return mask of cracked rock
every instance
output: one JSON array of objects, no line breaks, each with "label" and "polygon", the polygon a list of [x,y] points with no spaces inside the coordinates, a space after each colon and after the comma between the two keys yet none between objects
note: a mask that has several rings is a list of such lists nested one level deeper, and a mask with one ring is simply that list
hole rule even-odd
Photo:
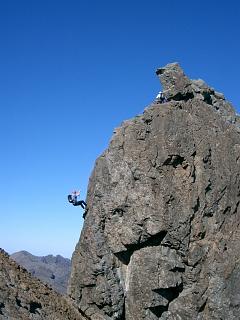
[{"label": "cracked rock", "polygon": [[230,103],[223,96],[201,80],[190,80],[177,63],[173,63],[156,70],[168,99],[164,104],[152,103],[143,114],[125,122],[115,131],[108,148],[97,160],[89,182],[87,201],[89,209],[81,234],[80,240],[73,255],[69,294],[76,302],[79,308],[86,311],[92,319],[115,319],[121,320],[154,319],[183,320],[187,319],[210,320],[218,319],[238,320],[240,311],[240,265],[239,258],[240,244],[239,240],[240,234],[240,140],[239,119]]}]

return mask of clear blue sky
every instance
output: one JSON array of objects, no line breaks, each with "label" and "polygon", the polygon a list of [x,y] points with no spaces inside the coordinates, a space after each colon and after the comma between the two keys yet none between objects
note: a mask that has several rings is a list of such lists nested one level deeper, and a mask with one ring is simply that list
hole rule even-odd
[{"label": "clear blue sky", "polygon": [[239,76],[240,72],[240,1],[203,1],[114,0],[0,0],[0,104],[1,108],[0,129],[1,148],[0,167],[1,184],[0,189],[1,219],[0,246],[10,253],[23,249],[37,255],[52,253],[70,257],[78,240],[82,224],[82,210],[69,205],[66,200],[67,193],[74,188],[81,188],[83,198],[85,197],[88,180],[96,158],[106,147],[114,129],[124,120],[142,112],[145,107],[153,100],[160,88],[155,69],[169,62],[178,61],[191,78],[202,78],[217,90],[222,91],[238,110],[240,106]]}]

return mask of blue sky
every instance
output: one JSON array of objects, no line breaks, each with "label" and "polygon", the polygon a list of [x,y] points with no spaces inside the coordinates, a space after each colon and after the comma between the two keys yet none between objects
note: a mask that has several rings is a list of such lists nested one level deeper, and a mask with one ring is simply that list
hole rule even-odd
[{"label": "blue sky", "polygon": [[240,1],[170,1],[150,0],[146,1],[126,0],[117,1],[107,0],[98,1],[88,0],[1,0],[0,5],[0,65],[0,104],[1,108],[0,129],[1,148],[0,167],[1,183],[0,187],[1,219],[0,246],[10,253],[23,249],[37,255],[58,254],[70,257],[78,240],[83,221],[81,209],[69,205],[66,200],[67,193],[75,188],[80,188],[84,199],[89,177],[96,158],[107,146],[113,131],[122,121],[142,112],[145,107],[152,102],[160,88],[159,82],[155,74],[155,69],[169,62],[178,61],[189,77],[203,79],[217,90],[223,92],[240,112],[240,96],[239,83],[240,65],[239,61],[240,51],[239,37],[240,29]]}]

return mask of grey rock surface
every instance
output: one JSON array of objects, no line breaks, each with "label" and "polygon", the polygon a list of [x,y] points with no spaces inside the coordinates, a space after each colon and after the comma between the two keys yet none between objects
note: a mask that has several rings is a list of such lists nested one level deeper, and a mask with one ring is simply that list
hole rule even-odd
[{"label": "grey rock surface", "polygon": [[58,292],[64,295],[67,291],[67,287],[70,274],[71,264],[70,260],[59,255],[55,256],[52,255],[42,256],[41,257],[33,255],[26,251],[20,251],[11,255],[11,258],[15,260],[19,264],[25,268],[34,276],[39,279],[48,284]]},{"label": "grey rock surface", "polygon": [[134,320],[147,319],[182,320],[193,319],[200,320],[239,319],[240,309],[240,262],[239,258],[240,244],[240,140],[239,119],[230,103],[219,93],[200,80],[190,80],[184,73],[178,64],[174,63],[156,71],[169,102],[161,104],[156,100],[142,114],[125,122],[115,131],[108,148],[97,160],[89,182],[87,201],[89,209],[80,238],[72,258],[72,269],[68,293],[91,319],[118,319]]},{"label": "grey rock surface", "polygon": [[74,306],[74,301],[66,296],[65,297],[59,294],[36,278],[33,278],[27,270],[18,265],[15,261],[11,259],[7,253],[0,249],[0,320],[25,320],[29,319],[38,320],[80,320],[87,319],[81,314],[76,306]]}]

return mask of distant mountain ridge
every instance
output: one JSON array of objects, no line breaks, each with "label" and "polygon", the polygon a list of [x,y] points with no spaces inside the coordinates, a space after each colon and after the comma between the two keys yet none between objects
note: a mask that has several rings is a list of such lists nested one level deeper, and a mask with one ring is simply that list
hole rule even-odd
[{"label": "distant mountain ridge", "polygon": [[60,255],[55,256],[51,255],[43,256],[36,256],[26,251],[20,251],[11,255],[12,259],[25,268],[35,277],[46,283],[58,292],[62,294],[66,294],[68,281],[70,274],[71,263],[70,259],[65,258]]},{"label": "distant mountain ridge", "polygon": [[0,320],[25,320],[29,319],[36,320],[81,320],[86,319],[79,311],[73,300],[56,292],[46,284],[43,284],[40,280],[35,278],[24,268],[20,266],[12,259],[9,256],[4,250],[0,248]]}]

